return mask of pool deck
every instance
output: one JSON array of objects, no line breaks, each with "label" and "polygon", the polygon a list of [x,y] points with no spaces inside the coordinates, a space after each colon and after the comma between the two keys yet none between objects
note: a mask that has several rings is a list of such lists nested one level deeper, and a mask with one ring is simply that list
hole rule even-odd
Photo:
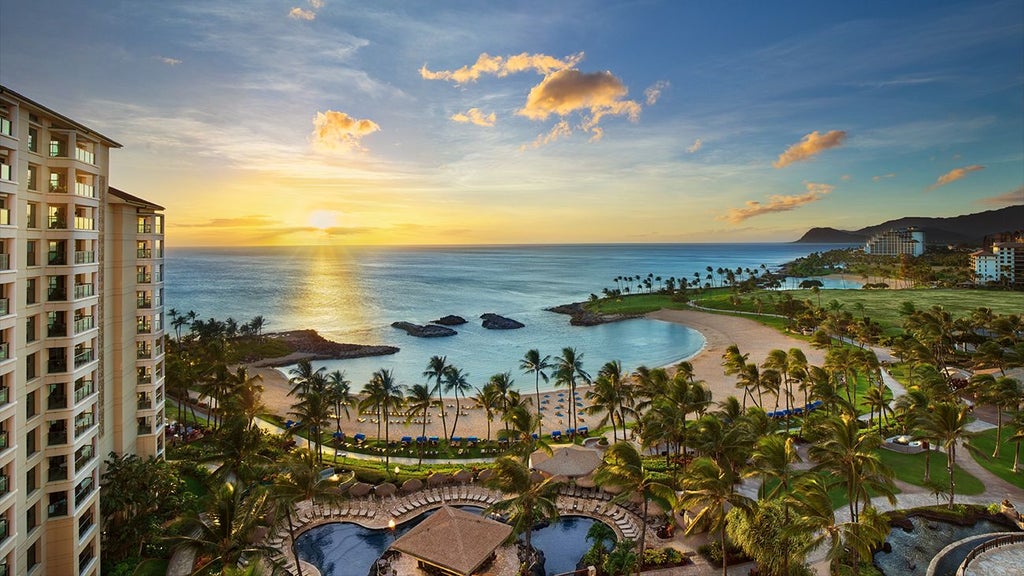
[{"label": "pool deck", "polygon": [[963,576],[1016,576],[1020,574],[1024,565],[1024,542],[994,549],[981,555],[970,564]]}]

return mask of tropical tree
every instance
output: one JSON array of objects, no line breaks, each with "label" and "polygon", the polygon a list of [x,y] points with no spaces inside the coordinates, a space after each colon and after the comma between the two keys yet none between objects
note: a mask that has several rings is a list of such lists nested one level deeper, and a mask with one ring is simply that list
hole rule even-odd
[{"label": "tropical tree", "polygon": [[293,386],[289,394],[301,397],[305,393],[312,389],[320,387],[325,384],[324,375],[326,368],[322,367],[314,369],[310,360],[304,359],[298,362],[295,368],[289,370],[290,377],[289,383]]},{"label": "tropical tree", "polygon": [[440,410],[440,414],[442,421],[442,437],[447,438],[446,414],[443,396],[442,380],[449,365],[445,356],[435,356],[431,357],[428,361],[427,369],[423,372],[423,376],[429,380],[434,379],[435,383],[433,390],[437,393]]},{"label": "tropical tree", "polygon": [[890,407],[888,399],[885,396],[885,389],[880,386],[870,388],[865,394],[864,402],[869,408],[869,424],[874,422],[874,416],[877,410],[878,416],[878,433],[882,435],[882,429],[883,423],[888,424],[888,415],[893,413],[893,409]]},{"label": "tropical tree", "polygon": [[597,424],[599,428],[610,422],[613,429],[613,443],[618,441],[617,434],[620,424],[624,440],[626,436],[626,416],[632,413],[632,386],[626,381],[620,361],[609,361],[601,368],[592,388],[584,395],[590,402],[583,412],[588,415],[603,415]]},{"label": "tropical tree", "polygon": [[343,411],[347,419],[350,419],[349,407],[357,400],[351,391],[351,383],[346,377],[344,371],[334,370],[326,375],[328,395],[334,404],[334,413],[336,421],[336,431],[341,434],[341,416]]},{"label": "tropical tree", "polygon": [[329,426],[333,405],[332,399],[323,384],[326,382],[322,376],[317,379],[321,384],[310,388],[304,392],[299,391],[299,399],[292,407],[289,415],[295,418],[297,423],[293,428],[297,431],[306,431],[309,442],[314,446],[318,461],[322,461],[322,437],[325,426]]},{"label": "tropical tree", "polygon": [[374,389],[378,391],[378,399],[385,430],[384,443],[385,467],[390,473],[390,456],[389,413],[400,409],[404,401],[404,395],[401,387],[397,383],[393,375],[393,371],[389,369],[380,369],[371,375],[371,381],[375,383]]},{"label": "tropical tree", "polygon": [[723,554],[722,575],[727,576],[728,560],[726,553],[726,534],[725,527],[727,506],[749,510],[753,503],[750,499],[734,491],[734,485],[738,479],[730,467],[723,467],[710,458],[700,457],[693,462],[683,477],[682,486],[682,494],[678,500],[678,508],[690,512],[696,511],[686,529],[686,534],[692,534],[700,526],[707,526],[709,532],[720,532],[720,543]]},{"label": "tropical tree", "polygon": [[450,432],[449,441],[454,437],[460,413],[461,413],[461,406],[459,398],[460,394],[464,397],[472,388],[468,380],[468,374],[454,366],[449,366],[445,371],[443,381],[446,392],[454,392],[456,408],[456,413],[452,428]]},{"label": "tropical tree", "polygon": [[233,377],[231,392],[226,401],[228,412],[232,417],[242,418],[245,422],[247,429],[253,430],[257,427],[256,420],[267,412],[267,406],[262,400],[263,387],[261,375],[249,376],[246,367],[238,367]]},{"label": "tropical tree", "polygon": [[809,532],[794,533],[790,529],[786,501],[779,499],[758,500],[748,513],[740,508],[732,508],[726,515],[726,531],[729,539],[757,562],[758,573],[767,576],[787,576],[812,574],[804,565],[807,553],[806,548],[812,536]]},{"label": "tropical tree", "polygon": [[579,380],[585,383],[590,383],[590,375],[584,370],[582,365],[583,353],[579,353],[574,347],[565,347],[562,351],[562,355],[555,360],[555,368],[556,384],[570,387],[569,414],[571,428],[577,429],[576,414],[576,388]]},{"label": "tropical tree", "polygon": [[[925,437],[941,445],[946,452],[947,458],[947,471],[949,483],[949,509],[954,507],[955,487],[954,469],[956,462],[957,445],[962,441],[970,439],[973,435],[966,427],[970,423],[969,406],[950,402],[938,402],[933,405],[928,415],[921,423],[921,429]],[[964,448],[973,449],[970,445],[965,443]]]},{"label": "tropical tree", "polygon": [[495,390],[498,394],[501,404],[501,408],[502,412],[506,412],[509,407],[509,401],[510,395],[513,391],[514,382],[509,372],[505,372],[492,375],[488,382]]},{"label": "tropical tree", "polygon": [[[792,465],[802,461],[798,452],[793,438],[776,434],[770,434],[760,437],[755,444],[751,456],[751,466],[745,476],[761,476],[762,484],[759,492],[760,497],[772,499],[790,490],[790,486],[793,480],[797,475]],[[768,480],[777,480],[776,485],[769,491]]]},{"label": "tropical tree", "polygon": [[[520,362],[520,369],[527,374],[533,373],[535,377],[535,398],[538,415],[540,415],[541,407],[539,389],[539,383],[542,378],[546,384],[549,379],[547,371],[553,367],[550,361],[550,356],[546,355],[542,357],[538,349],[530,349],[524,355]],[[543,435],[542,425],[543,418],[538,418],[538,434]],[[617,281],[622,277],[618,277]]]},{"label": "tropical tree", "polygon": [[496,387],[490,384],[485,384],[483,388],[477,388],[477,392],[473,397],[473,401],[477,407],[484,410],[487,426],[487,431],[486,440],[489,442],[491,438],[491,426],[496,412],[500,409],[502,400],[500,392]]},{"label": "tropical tree", "polygon": [[1018,410],[1015,414],[1011,423],[1013,434],[1008,440],[1015,442],[1015,455],[1011,471],[1015,473],[1019,472],[1023,469],[1020,464],[1021,443],[1024,442],[1024,410]]},{"label": "tropical tree", "polygon": [[822,421],[815,429],[812,436],[813,442],[809,450],[810,458],[818,463],[812,470],[829,473],[829,487],[843,487],[846,495],[851,518],[855,523],[858,519],[861,502],[868,504],[872,494],[885,495],[895,504],[894,492],[895,487],[892,481],[893,472],[881,462],[877,452],[882,443],[882,438],[874,431],[861,434],[858,421],[851,413],[836,417],[830,417]]},{"label": "tropical tree", "polygon": [[275,476],[269,490],[270,504],[276,506],[279,511],[284,513],[288,528],[297,572],[298,576],[302,575],[301,564],[295,544],[295,524],[293,518],[297,504],[307,500],[317,503],[331,504],[341,499],[340,493],[336,488],[338,483],[336,475],[325,476],[321,474],[321,468],[318,461],[310,451],[302,448],[292,451],[283,461],[281,469]]},{"label": "tropical tree", "polygon": [[210,574],[218,567],[221,575],[226,574],[228,569],[237,565],[242,561],[271,560],[278,549],[261,543],[263,534],[270,527],[266,519],[270,506],[266,491],[254,486],[247,490],[238,488],[233,483],[225,483],[214,493],[206,510],[187,514],[183,521],[181,535],[171,537],[166,540],[175,548],[193,550],[202,563],[193,570],[193,574]]},{"label": "tropical tree", "polygon": [[1017,380],[1005,376],[997,377],[991,374],[978,374],[971,378],[971,384],[979,391],[979,395],[982,400],[995,406],[997,415],[996,437],[994,451],[991,458],[998,458],[1002,441],[1003,413],[1008,408],[1017,409],[1024,400],[1024,394]]},{"label": "tropical tree", "polygon": [[[645,468],[642,456],[632,444],[627,442],[619,442],[611,446],[606,453],[604,461],[594,474],[595,485],[604,486],[614,486],[623,489],[613,498],[613,502],[622,502],[638,494],[642,500],[642,508],[641,517],[643,526],[647,526],[649,503],[654,502],[663,510],[671,510],[675,504],[675,493],[672,487],[659,480]],[[637,564],[637,575],[640,572],[645,545],[646,527],[641,531],[638,546],[638,557],[642,559]]]},{"label": "tropical tree", "polygon": [[548,478],[534,482],[531,471],[525,462],[512,456],[503,456],[496,460],[492,476],[485,481],[485,485],[500,491],[506,497],[491,505],[486,512],[506,515],[513,529],[512,538],[524,536],[528,557],[528,568],[532,568],[537,557],[531,543],[531,534],[534,527],[541,520],[558,518],[558,511],[556,501],[560,483]]},{"label": "tropical tree", "polygon": [[[414,414],[420,413],[421,418],[421,437],[426,437],[426,426],[428,419],[428,413],[434,402],[432,390],[425,384],[416,384],[409,387],[406,397],[406,401],[409,415],[407,420],[411,420]],[[422,464],[425,442],[418,442],[419,450],[419,459],[418,466],[422,468]]]}]

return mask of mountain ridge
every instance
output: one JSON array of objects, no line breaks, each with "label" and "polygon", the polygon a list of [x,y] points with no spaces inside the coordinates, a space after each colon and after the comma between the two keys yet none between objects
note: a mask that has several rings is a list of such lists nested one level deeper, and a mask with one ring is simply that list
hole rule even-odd
[{"label": "mountain ridge", "polygon": [[825,227],[810,228],[796,243],[841,243],[845,244],[865,242],[872,236],[887,230],[914,227],[925,232],[926,244],[956,244],[981,245],[985,237],[992,234],[1024,229],[1024,204],[976,213],[949,217],[904,217],[851,231]]}]

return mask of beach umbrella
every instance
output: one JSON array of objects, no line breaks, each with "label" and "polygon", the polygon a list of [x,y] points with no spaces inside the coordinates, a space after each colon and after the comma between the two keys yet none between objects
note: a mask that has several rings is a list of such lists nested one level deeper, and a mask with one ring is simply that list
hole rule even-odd
[{"label": "beach umbrella", "polygon": [[550,458],[537,462],[533,461],[533,467],[551,476],[562,476],[568,478],[578,478],[592,473],[603,461],[601,453],[597,450],[570,445],[555,450]]},{"label": "beach umbrella", "polygon": [[472,471],[467,469],[463,469],[454,474],[454,480],[458,482],[463,484],[468,483],[472,480]]},{"label": "beach umbrella", "polygon": [[491,478],[495,474],[492,468],[488,468],[481,471],[478,475],[478,480],[485,481]]},{"label": "beach umbrella", "polygon": [[397,491],[397,487],[393,484],[389,482],[385,482],[373,488],[376,495],[384,497],[393,495]]},{"label": "beach umbrella", "polygon": [[437,486],[443,484],[451,478],[447,474],[439,473],[435,473],[430,475],[427,479],[428,485],[433,486]]},{"label": "beach umbrella", "polygon": [[361,482],[358,482],[349,488],[349,494],[353,497],[359,498],[368,495],[373,487],[369,484]]},{"label": "beach umbrella", "polygon": [[412,437],[408,436],[403,436],[402,438],[401,436],[401,441],[403,444],[407,444],[411,442],[412,442]]},{"label": "beach umbrella", "polygon": [[411,493],[420,490],[423,486],[423,482],[419,479],[414,478],[407,480],[403,483],[401,488],[403,492],[407,493]]}]

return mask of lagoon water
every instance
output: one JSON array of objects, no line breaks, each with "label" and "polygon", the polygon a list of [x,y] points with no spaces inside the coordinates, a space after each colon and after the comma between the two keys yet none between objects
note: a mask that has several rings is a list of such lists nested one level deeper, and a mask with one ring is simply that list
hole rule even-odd
[{"label": "lagoon water", "polygon": [[[703,337],[684,326],[642,319],[591,327],[571,327],[566,316],[545,311],[547,307],[582,300],[606,287],[615,288],[615,276],[656,275],[692,278],[695,271],[706,277],[706,269],[774,267],[805,254],[837,247],[829,245],[771,243],[767,244],[673,244],[433,247],[309,247],[170,249],[166,257],[165,310],[195,311],[200,318],[234,318],[242,323],[259,314],[268,319],[267,331],[313,328],[332,340],[349,343],[394,345],[402,349],[394,355],[321,363],[330,370],[342,369],[358,390],[376,369],[389,368],[403,385],[423,382],[422,373],[430,356],[442,355],[469,374],[471,385],[480,386],[493,374],[510,370],[519,388],[532,390],[534,379],[519,372],[519,359],[531,347],[554,357],[567,345],[582,351],[584,367],[594,375],[607,360],[619,359],[625,369],[669,364],[693,355],[703,344]],[[465,317],[470,323],[455,327],[459,335],[443,338],[418,339],[390,326],[396,320],[422,324],[449,314]],[[507,331],[483,330],[479,316],[489,311],[524,322],[525,328]]]}]

